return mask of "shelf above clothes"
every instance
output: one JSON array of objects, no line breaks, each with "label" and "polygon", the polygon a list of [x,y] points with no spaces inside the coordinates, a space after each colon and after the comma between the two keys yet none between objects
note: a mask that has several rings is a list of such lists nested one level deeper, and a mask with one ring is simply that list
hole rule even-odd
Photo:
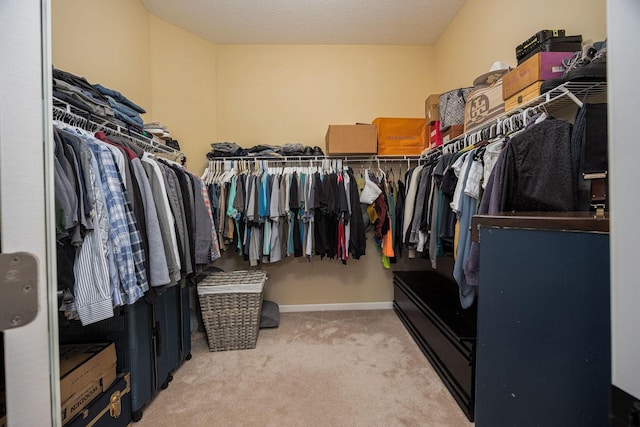
[{"label": "shelf above clothes", "polygon": [[52,105],[54,119],[95,132],[96,131],[102,131],[107,134],[118,135],[129,139],[142,149],[150,153],[159,154],[181,163],[186,157],[183,153],[144,135],[136,130],[78,108],[53,96]]},{"label": "shelf above clothes", "polygon": [[607,81],[600,82],[568,82],[558,86],[524,104],[489,121],[480,127],[464,133],[452,139],[442,146],[426,150],[422,153],[421,157],[426,158],[437,155],[456,152],[469,145],[497,136],[506,134],[525,127],[533,116],[539,113],[548,113],[554,111],[559,111],[572,106],[582,107],[583,103],[589,100],[607,98]]}]

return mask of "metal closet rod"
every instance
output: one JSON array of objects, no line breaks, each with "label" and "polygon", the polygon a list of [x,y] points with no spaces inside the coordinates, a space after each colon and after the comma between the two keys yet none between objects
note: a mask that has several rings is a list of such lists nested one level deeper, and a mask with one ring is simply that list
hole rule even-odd
[{"label": "metal closet rod", "polygon": [[257,156],[240,156],[218,157],[207,160],[212,161],[245,161],[249,162],[256,161],[284,162],[295,161],[310,161],[341,160],[344,162],[365,162],[369,161],[394,162],[404,162],[413,160],[416,161],[420,160],[420,154],[415,155],[385,156],[353,156],[349,155],[339,156],[278,156],[267,156],[263,157]]}]

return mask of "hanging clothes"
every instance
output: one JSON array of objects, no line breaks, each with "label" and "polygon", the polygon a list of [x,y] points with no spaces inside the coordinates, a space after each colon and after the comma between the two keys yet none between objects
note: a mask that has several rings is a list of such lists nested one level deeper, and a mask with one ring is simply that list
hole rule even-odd
[{"label": "hanging clothes", "polygon": [[476,211],[477,205],[477,199],[472,191],[464,190],[470,186],[474,188],[476,181],[479,186],[479,176],[482,175],[477,173],[477,167],[473,151],[465,155],[465,160],[462,167],[461,175],[457,185],[463,189],[459,192],[459,199],[454,201],[458,213],[459,229],[459,236],[457,250],[457,255],[455,260],[453,274],[454,278],[458,284],[460,293],[460,301],[463,308],[469,308],[473,303],[475,298],[476,288],[468,284],[464,272],[464,266],[469,254],[471,243],[471,220]]},{"label": "hanging clothes", "polygon": [[[212,216],[206,213],[206,201],[210,200],[201,180],[189,174],[181,166],[169,161],[157,159],[130,143],[101,132],[94,134],[56,121],[54,131],[54,166],[57,236],[60,250],[58,285],[65,295],[61,309],[69,319],[78,319],[85,325],[112,317],[114,307],[136,303],[152,287],[156,288],[176,284],[181,278],[181,268],[186,275],[194,272],[196,266],[210,263],[219,255]],[[199,259],[194,258],[194,236],[199,233],[210,236],[202,246]]]},{"label": "hanging clothes", "polygon": [[351,208],[351,214],[349,220],[350,237],[349,238],[349,249],[353,258],[357,260],[362,256],[366,254],[366,243],[365,226],[363,220],[363,216],[356,182],[356,178],[352,170],[350,168],[347,172],[349,179],[349,204]]},{"label": "hanging clothes", "polygon": [[576,187],[573,172],[571,148],[571,137],[572,125],[565,120],[557,119],[548,119],[513,137],[505,155],[503,190],[501,204],[501,211],[522,211],[526,212],[545,211],[575,211]]},{"label": "hanging clothes", "polygon": [[[502,187],[502,176],[504,169],[504,161],[506,152],[503,148],[509,140],[501,141],[488,145],[487,152],[491,146],[491,152],[494,153],[499,149],[500,150],[495,162],[485,162],[485,177],[487,169],[490,169],[487,181],[483,185],[486,189],[483,194],[481,200],[478,210],[478,214],[482,215],[486,214],[495,215],[499,213],[499,204],[498,202],[501,198],[500,194]],[[471,286],[479,286],[480,247],[478,242],[472,242],[471,245],[468,258],[464,266],[464,272],[467,283]]]}]

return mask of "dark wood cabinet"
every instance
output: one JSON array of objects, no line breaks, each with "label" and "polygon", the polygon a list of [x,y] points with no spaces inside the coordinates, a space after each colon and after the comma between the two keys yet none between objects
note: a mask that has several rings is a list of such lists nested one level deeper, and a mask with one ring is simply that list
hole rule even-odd
[{"label": "dark wood cabinet", "polygon": [[475,306],[465,310],[461,309],[456,282],[434,271],[396,271],[394,275],[394,310],[447,387],[471,422],[474,418],[476,323],[476,313]]}]

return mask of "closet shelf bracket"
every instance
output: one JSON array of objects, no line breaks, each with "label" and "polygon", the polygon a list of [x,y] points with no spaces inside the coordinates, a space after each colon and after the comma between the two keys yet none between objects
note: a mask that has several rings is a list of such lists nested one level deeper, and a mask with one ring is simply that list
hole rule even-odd
[{"label": "closet shelf bracket", "polygon": [[574,95],[567,87],[563,86],[562,86],[558,88],[570,99],[574,102],[575,102],[578,107],[581,108],[584,106],[583,102]]}]

